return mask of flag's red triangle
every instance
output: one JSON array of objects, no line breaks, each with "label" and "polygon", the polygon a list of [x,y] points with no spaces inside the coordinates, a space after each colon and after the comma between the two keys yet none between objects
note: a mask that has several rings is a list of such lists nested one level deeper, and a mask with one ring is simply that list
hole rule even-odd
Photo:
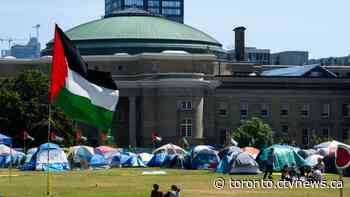
[{"label": "flag's red triangle", "polygon": [[350,151],[349,147],[348,147],[344,145],[338,145],[336,152],[336,164],[337,168],[341,168],[342,169],[347,168],[350,164]]}]

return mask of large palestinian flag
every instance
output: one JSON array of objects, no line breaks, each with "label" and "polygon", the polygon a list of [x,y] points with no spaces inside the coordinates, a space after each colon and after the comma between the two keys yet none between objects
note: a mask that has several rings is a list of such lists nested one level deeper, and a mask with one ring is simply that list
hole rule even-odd
[{"label": "large palestinian flag", "polygon": [[92,125],[98,128],[103,132],[108,132],[111,126],[114,111],[115,111],[119,96],[119,92],[109,72],[104,72],[93,70],[89,70],[87,65],[83,60],[78,51],[61,29],[56,24],[53,54],[53,60],[51,70],[51,87],[49,97],[50,103],[53,103],[61,107],[67,116],[74,120]]}]

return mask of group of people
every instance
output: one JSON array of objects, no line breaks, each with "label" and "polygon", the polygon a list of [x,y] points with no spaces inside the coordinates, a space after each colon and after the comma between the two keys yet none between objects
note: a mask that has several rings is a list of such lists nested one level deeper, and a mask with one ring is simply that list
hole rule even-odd
[{"label": "group of people", "polygon": [[325,169],[325,165],[322,159],[318,159],[318,160],[317,164],[313,167],[305,166],[299,168],[298,169],[294,163],[291,167],[285,165],[282,170],[281,179],[284,180],[290,181],[297,180],[317,181],[321,181],[323,179],[322,177],[322,173],[323,173]]},{"label": "group of people", "polygon": [[172,185],[170,191],[169,191],[165,193],[164,193],[159,190],[159,186],[158,184],[154,184],[153,187],[153,189],[151,193],[151,197],[180,197],[180,190],[176,185]]},{"label": "group of people", "polygon": [[[281,179],[289,181],[300,180],[317,181],[321,181],[322,179],[322,174],[325,170],[325,165],[321,158],[317,159],[317,163],[314,167],[304,166],[298,168],[294,162],[291,166],[285,165],[284,165],[282,170],[281,173]],[[275,159],[274,149],[272,148],[271,148],[268,154],[267,160],[265,164],[265,171],[263,179],[272,179],[272,176]]]}]

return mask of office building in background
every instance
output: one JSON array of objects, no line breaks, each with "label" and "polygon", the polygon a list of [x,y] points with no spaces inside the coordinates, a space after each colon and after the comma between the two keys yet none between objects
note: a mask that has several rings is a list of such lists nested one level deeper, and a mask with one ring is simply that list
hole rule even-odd
[{"label": "office building in background", "polygon": [[160,15],[161,15],[171,20],[182,23],[184,22],[184,0],[105,0],[105,17],[109,17],[114,15],[114,14],[126,9],[134,8],[141,9],[145,10],[153,14]]}]

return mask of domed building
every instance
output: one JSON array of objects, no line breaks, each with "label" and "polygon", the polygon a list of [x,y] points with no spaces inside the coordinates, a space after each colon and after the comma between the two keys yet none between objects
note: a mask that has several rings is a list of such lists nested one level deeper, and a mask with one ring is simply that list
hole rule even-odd
[{"label": "domed building", "polygon": [[[236,61],[232,62],[224,61],[225,52],[219,42],[207,34],[190,26],[174,22],[146,12],[132,9],[117,13],[113,16],[93,21],[70,29],[66,33],[79,49],[90,68],[111,72],[120,90],[120,96],[112,129],[115,141],[118,146],[132,146],[143,147],[152,146],[152,132],[163,138],[163,143],[170,143],[180,144],[184,136],[192,144],[224,145],[230,142],[231,132],[240,126],[244,120],[259,116],[272,127],[276,141],[293,142],[306,147],[311,144],[310,140],[312,136],[317,135],[340,140],[348,137],[350,133],[350,112],[349,79],[338,78],[325,68],[315,65],[283,68],[274,66],[258,65],[245,61],[244,27],[235,28]],[[12,65],[26,64],[28,66],[34,64],[40,65],[46,69],[51,62],[51,57],[43,57],[39,60],[17,61],[10,61]],[[84,126],[85,135],[90,139],[98,139],[97,131]],[[42,51],[42,56],[50,56],[53,44],[49,42],[46,49]],[[10,73],[2,67],[0,76]],[[7,61],[0,61],[0,65],[9,63]]]},{"label": "domed building", "polygon": [[[78,26],[66,31],[67,36],[77,45],[82,55],[111,55],[120,53],[137,54],[147,52],[178,51],[184,51],[190,53],[202,54],[205,53],[223,54],[222,44],[207,34],[190,26],[172,21],[160,16],[155,15],[145,11],[136,9],[129,9],[115,13],[113,16],[89,22]],[[41,53],[44,55],[50,55],[53,43],[49,42],[46,49]]]}]

